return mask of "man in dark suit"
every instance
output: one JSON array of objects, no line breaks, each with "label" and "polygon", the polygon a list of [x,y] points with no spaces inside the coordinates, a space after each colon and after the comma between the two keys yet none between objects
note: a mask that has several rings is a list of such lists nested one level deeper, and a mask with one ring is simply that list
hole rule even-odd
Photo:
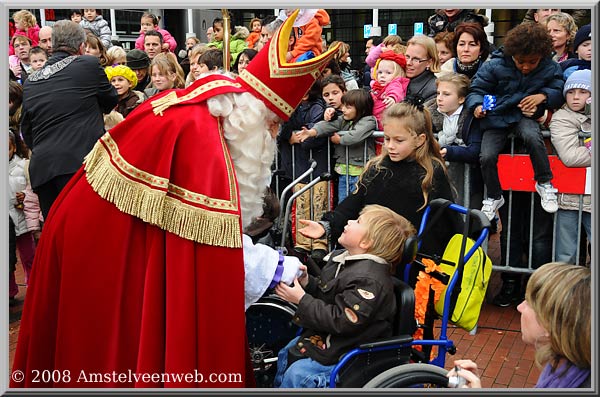
[{"label": "man in dark suit", "polygon": [[56,23],[52,30],[53,55],[42,69],[31,74],[24,85],[22,131],[26,143],[32,151],[29,169],[32,187],[38,195],[43,215],[47,217],[52,204],[65,185],[82,164],[84,157],[92,148],[94,144],[104,133],[103,113],[107,113],[116,106],[118,99],[117,92],[108,80],[96,57],[84,54],[85,31],[79,25],[71,21],[64,20]]}]

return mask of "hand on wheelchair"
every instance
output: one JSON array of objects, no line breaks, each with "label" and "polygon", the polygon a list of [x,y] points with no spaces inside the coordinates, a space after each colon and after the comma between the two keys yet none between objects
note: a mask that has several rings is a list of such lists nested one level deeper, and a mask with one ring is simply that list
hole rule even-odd
[{"label": "hand on wheelchair", "polygon": [[481,379],[476,375],[478,372],[478,368],[476,363],[471,360],[454,360],[454,366],[460,369],[458,372],[454,369],[450,370],[447,375],[449,378],[459,376],[466,379],[466,384],[461,387],[464,388],[482,388]]},{"label": "hand on wheelchair", "polygon": [[303,287],[299,278],[296,278],[292,286],[289,286],[281,281],[275,288],[275,292],[278,296],[287,301],[296,304],[300,303],[299,302],[305,294]]}]

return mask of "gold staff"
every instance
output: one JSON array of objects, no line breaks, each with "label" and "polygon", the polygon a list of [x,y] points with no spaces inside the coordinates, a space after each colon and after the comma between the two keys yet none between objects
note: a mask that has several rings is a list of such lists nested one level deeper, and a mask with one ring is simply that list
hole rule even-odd
[{"label": "gold staff", "polygon": [[230,17],[229,13],[227,9],[222,9],[223,29],[224,33],[223,38],[223,68],[225,72],[229,72],[230,68]]}]

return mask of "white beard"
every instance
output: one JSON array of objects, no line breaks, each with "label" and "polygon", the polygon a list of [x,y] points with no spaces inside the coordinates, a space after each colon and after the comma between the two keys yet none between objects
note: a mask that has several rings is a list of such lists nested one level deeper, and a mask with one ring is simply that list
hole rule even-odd
[{"label": "white beard", "polygon": [[229,93],[210,98],[207,102],[210,113],[214,116],[223,118],[224,135],[233,161],[237,177],[242,215],[242,227],[244,231],[254,218],[263,215],[263,198],[271,180],[271,166],[274,160],[276,146],[276,142],[271,136],[268,125],[271,121],[278,120],[278,116],[268,109],[263,102],[248,93],[235,94]]}]

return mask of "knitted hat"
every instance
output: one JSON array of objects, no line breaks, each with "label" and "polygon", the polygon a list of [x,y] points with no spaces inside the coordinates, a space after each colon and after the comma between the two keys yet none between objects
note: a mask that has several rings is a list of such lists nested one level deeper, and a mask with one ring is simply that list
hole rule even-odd
[{"label": "knitted hat", "polygon": [[574,43],[574,50],[577,51],[577,49],[584,41],[592,39],[591,34],[591,25],[589,24],[585,25],[578,29],[575,36]]},{"label": "knitted hat", "polygon": [[150,60],[148,56],[144,51],[137,49],[133,49],[127,53],[126,57],[127,61],[127,66],[133,70],[143,69],[148,67],[150,63]]},{"label": "knitted hat", "polygon": [[110,82],[114,76],[122,76],[130,82],[133,87],[137,86],[138,81],[135,73],[130,67],[123,65],[118,65],[114,66],[107,66],[104,70]]},{"label": "knitted hat", "polygon": [[565,84],[563,91],[563,95],[567,95],[566,94],[568,90],[578,88],[587,90],[591,93],[592,91],[591,76],[591,70],[586,69],[575,71],[570,75]]},{"label": "knitted hat", "polygon": [[299,11],[295,10],[275,33],[273,37],[253,59],[246,69],[237,77],[236,82],[253,95],[264,102],[267,107],[278,115],[284,120],[288,119],[315,81],[321,76],[321,72],[338,51],[339,44],[318,56],[301,62],[293,63],[286,62],[286,56],[290,34]]}]

